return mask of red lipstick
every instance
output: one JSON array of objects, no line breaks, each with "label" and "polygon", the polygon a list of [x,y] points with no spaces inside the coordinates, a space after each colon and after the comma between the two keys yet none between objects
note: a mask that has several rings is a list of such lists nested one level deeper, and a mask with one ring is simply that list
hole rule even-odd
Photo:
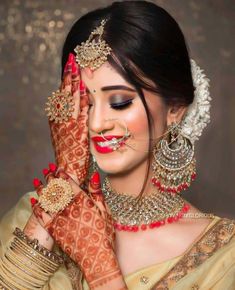
[{"label": "red lipstick", "polygon": [[[120,139],[124,136],[116,135],[107,135],[109,136],[105,136],[104,135],[105,139],[101,136],[97,136],[91,137],[91,138],[94,143],[95,149],[100,153],[110,153],[114,151],[113,148],[112,148],[108,146],[101,146],[96,142],[104,142],[108,140],[109,141],[113,139],[113,138]],[[121,142],[120,145],[122,146],[124,143],[125,142]]]}]

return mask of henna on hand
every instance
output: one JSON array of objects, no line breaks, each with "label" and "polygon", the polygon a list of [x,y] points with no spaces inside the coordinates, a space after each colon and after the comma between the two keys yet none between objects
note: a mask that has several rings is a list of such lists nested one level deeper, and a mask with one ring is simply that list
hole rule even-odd
[{"label": "henna on hand", "polygon": [[58,167],[63,169],[79,184],[83,183],[86,177],[89,165],[89,159],[90,155],[89,153],[88,130],[88,97],[83,83],[81,86],[80,73],[79,68],[75,61],[74,55],[70,54],[68,61],[65,67],[61,88],[61,92],[70,92],[72,95],[75,103],[73,115],[67,122],[57,123],[50,121],[49,122],[51,133],[52,143],[54,148],[56,161]]},{"label": "henna on hand", "polygon": [[47,230],[43,228],[41,224],[39,222],[34,213],[33,213],[29,219],[23,230],[26,235],[31,239],[37,239],[41,245],[48,249],[49,250],[51,250],[54,244],[54,240],[53,239],[49,234]]},{"label": "henna on hand", "polygon": [[[51,216],[51,220],[44,225],[56,242],[68,256],[76,262],[83,273],[91,289],[105,289],[109,285],[116,285],[114,289],[118,289],[125,286],[125,285],[114,250],[115,232],[111,215],[109,211],[106,207],[100,186],[100,182],[96,171],[89,182],[89,193],[83,190],[68,176],[66,177],[66,173],[60,170],[56,173],[54,178],[67,178],[75,194],[71,203],[62,211]],[[41,207],[37,203],[34,208]]]}]

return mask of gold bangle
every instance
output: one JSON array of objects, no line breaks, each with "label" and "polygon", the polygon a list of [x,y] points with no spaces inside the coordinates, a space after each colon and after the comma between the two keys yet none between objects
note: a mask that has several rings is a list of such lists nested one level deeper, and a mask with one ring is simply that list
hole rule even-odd
[{"label": "gold bangle", "polygon": [[[6,281],[14,286],[14,288],[12,289],[18,288],[16,289],[25,290],[30,290],[29,285],[28,286],[24,284],[24,281],[22,285],[22,282],[21,277],[17,277],[18,279],[17,283],[13,278],[12,280],[12,273],[8,271],[7,272],[3,269],[2,264],[1,262],[0,264],[0,274],[5,280]],[[16,278],[15,275],[14,278]],[[30,287],[32,288],[31,285]]]},{"label": "gold bangle", "polygon": [[19,270],[23,272],[22,274],[23,276],[27,275],[31,277],[34,279],[38,280],[38,279],[47,281],[48,280],[48,276],[46,276],[41,273],[36,272],[35,269],[33,272],[29,267],[25,267],[25,265],[24,264],[19,262],[15,257],[10,257],[10,255],[6,255],[5,253],[5,255],[2,260],[4,264],[4,260],[6,265],[9,265],[9,267],[13,266],[15,269],[16,267],[16,271],[20,271]]},{"label": "gold bangle", "polygon": [[14,235],[23,241],[29,246],[39,253],[40,254],[49,259],[51,262],[59,264],[63,264],[63,258],[51,251],[40,245],[38,240],[36,239],[32,239],[34,240],[29,239],[25,233],[18,228],[17,227],[13,233]]},{"label": "gold bangle", "polygon": [[51,271],[55,271],[58,267],[58,264],[53,265],[49,263],[49,261],[41,256],[36,252],[22,244],[18,243],[17,240],[14,240],[12,244],[12,245],[11,249],[17,251],[18,253],[26,256],[38,264],[42,265],[43,267],[44,268],[51,272]]},{"label": "gold bangle", "polygon": [[6,255],[7,255],[6,257],[10,258],[12,263],[13,263],[14,260],[15,262],[18,266],[20,266],[25,269],[26,273],[28,270],[29,272],[39,276],[36,278],[47,279],[48,277],[48,275],[41,271],[41,272],[35,267],[34,266],[32,270],[32,267],[28,266],[27,260],[25,258],[23,262],[15,253],[11,251],[10,253],[10,251],[5,254]]},{"label": "gold bangle", "polygon": [[63,262],[63,258],[45,248],[39,244],[38,239],[30,240],[20,229],[16,228],[14,232],[15,238],[8,247],[4,255],[0,260],[0,289],[9,290],[24,290],[41,289],[46,283],[53,274]]}]

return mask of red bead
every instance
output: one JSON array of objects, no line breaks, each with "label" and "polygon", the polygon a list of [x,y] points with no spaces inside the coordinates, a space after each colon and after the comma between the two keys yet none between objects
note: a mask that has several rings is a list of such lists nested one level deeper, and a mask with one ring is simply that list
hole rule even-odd
[{"label": "red bead", "polygon": [[49,172],[50,171],[46,168],[44,168],[42,172],[43,172],[44,176],[46,176]]},{"label": "red bead", "polygon": [[193,173],[191,176],[191,177],[193,181],[196,177],[196,173]]},{"label": "red bead", "polygon": [[124,231],[127,231],[128,230],[128,226],[127,225],[123,225],[122,227]]},{"label": "red bead", "polygon": [[115,228],[120,231],[122,230],[122,225],[118,224],[115,224]]},{"label": "red bead", "polygon": [[33,181],[34,187],[37,188],[41,183],[41,182],[38,178],[34,178]]},{"label": "red bead", "polygon": [[185,204],[185,206],[184,206],[186,211],[188,211],[190,207],[190,205],[189,204]]},{"label": "red bead", "polygon": [[154,224],[156,224],[156,227],[160,227],[161,226],[161,222],[159,221],[158,221]]},{"label": "red bead", "polygon": [[174,218],[173,216],[173,220],[175,221],[178,221],[179,217],[177,214]]},{"label": "red bead", "polygon": [[134,232],[137,232],[139,230],[138,226],[133,226],[133,228],[132,228]]},{"label": "red bead", "polygon": [[53,163],[49,163],[49,167],[51,172],[55,172],[57,168],[57,166]]},{"label": "red bead", "polygon": [[178,213],[178,217],[181,218],[182,218],[183,214],[181,211]]},{"label": "red bead", "polygon": [[33,197],[31,197],[30,200],[32,206],[34,206],[37,202],[38,204],[38,200]]},{"label": "red bead", "polygon": [[172,223],[173,221],[173,217],[168,217],[167,220],[168,223]]},{"label": "red bead", "polygon": [[154,228],[154,223],[150,223],[152,224],[149,224],[149,228],[152,229]]},{"label": "red bead", "polygon": [[144,224],[141,225],[141,230],[146,230],[147,228],[148,227]]}]

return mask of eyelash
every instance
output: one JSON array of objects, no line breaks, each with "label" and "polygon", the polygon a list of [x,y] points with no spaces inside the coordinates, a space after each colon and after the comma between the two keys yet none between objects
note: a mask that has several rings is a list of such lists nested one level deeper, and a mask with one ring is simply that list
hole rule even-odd
[{"label": "eyelash", "polygon": [[[116,103],[110,104],[110,107],[115,110],[123,110],[127,108],[133,103],[132,100],[132,99],[119,103]],[[94,105],[90,104],[89,103],[89,107],[91,107]]]}]

